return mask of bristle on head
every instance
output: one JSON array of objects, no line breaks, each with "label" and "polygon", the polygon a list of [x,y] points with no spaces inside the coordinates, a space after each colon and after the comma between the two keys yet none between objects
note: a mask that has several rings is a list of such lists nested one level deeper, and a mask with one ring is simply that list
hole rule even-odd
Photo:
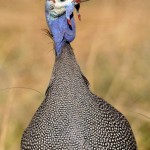
[{"label": "bristle on head", "polygon": [[45,34],[46,35],[52,39],[53,41],[53,36],[52,32],[47,29],[42,29],[42,30]]}]

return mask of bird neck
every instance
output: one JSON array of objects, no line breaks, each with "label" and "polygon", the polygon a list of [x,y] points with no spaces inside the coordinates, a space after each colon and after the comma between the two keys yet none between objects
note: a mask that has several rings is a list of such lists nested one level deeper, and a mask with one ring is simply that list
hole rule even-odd
[{"label": "bird neck", "polygon": [[63,90],[68,89],[69,94],[70,92],[74,92],[72,93],[78,92],[75,90],[79,90],[82,85],[82,89],[84,88],[88,89],[88,80],[84,76],[81,71],[79,66],[76,60],[72,49],[70,45],[69,44],[65,44],[60,55],[57,57],[56,58],[53,70],[51,79],[49,87],[50,86],[51,88],[49,89],[54,91],[53,89]]}]

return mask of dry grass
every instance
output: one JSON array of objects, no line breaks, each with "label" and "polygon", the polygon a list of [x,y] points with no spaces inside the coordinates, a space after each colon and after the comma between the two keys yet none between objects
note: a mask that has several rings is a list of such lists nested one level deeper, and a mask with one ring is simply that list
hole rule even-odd
[{"label": "dry grass", "polygon": [[[137,0],[133,1],[125,0],[98,0],[92,1],[91,2],[85,3],[81,7],[82,20],[80,23],[77,19],[77,39],[72,43],[77,58],[81,68],[91,83],[91,89],[100,96],[104,98],[122,112],[124,113],[130,122],[137,140],[138,145],[140,150],[150,150],[150,119],[138,114],[138,112],[150,117],[150,68],[149,70],[150,62],[150,4],[149,0]],[[17,0],[7,1],[0,0],[0,18],[1,16],[0,26],[0,89],[4,89],[10,87],[23,87],[32,88],[37,90],[44,94],[46,88],[49,81],[50,75],[54,60],[53,46],[49,38],[45,36],[41,29],[46,27],[44,12],[44,1],[35,1],[31,0],[21,1]],[[23,131],[37,108],[41,102],[43,98],[39,93],[32,90],[13,88],[14,89],[0,90],[0,150],[20,150],[20,138]]]}]

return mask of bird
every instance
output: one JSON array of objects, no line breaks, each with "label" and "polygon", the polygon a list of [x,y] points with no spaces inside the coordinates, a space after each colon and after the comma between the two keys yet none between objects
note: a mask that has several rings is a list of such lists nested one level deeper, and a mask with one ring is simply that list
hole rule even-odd
[{"label": "bird", "polygon": [[50,81],[48,85],[47,89],[45,93],[45,97],[43,101],[35,113],[28,126],[23,133],[21,141],[21,150],[138,150],[135,138],[131,127],[128,121],[124,115],[102,98],[98,97],[98,96],[91,92],[89,82],[82,72],[77,62],[72,48],[70,43],[66,42],[62,48],[61,52],[59,57],[55,57],[55,61]]}]

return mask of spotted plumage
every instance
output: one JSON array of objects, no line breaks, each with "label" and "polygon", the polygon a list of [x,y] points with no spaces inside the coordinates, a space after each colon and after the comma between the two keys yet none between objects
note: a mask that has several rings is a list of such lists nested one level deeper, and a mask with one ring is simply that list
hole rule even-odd
[{"label": "spotted plumage", "polygon": [[98,97],[91,92],[89,88],[87,80],[82,73],[77,63],[74,55],[72,49],[69,44],[65,44],[59,57],[56,58],[51,80],[46,92],[44,100],[41,105],[36,112],[26,130],[24,131],[21,142],[21,150],[137,150],[135,139],[128,121],[126,119],[122,114],[104,100]]}]

